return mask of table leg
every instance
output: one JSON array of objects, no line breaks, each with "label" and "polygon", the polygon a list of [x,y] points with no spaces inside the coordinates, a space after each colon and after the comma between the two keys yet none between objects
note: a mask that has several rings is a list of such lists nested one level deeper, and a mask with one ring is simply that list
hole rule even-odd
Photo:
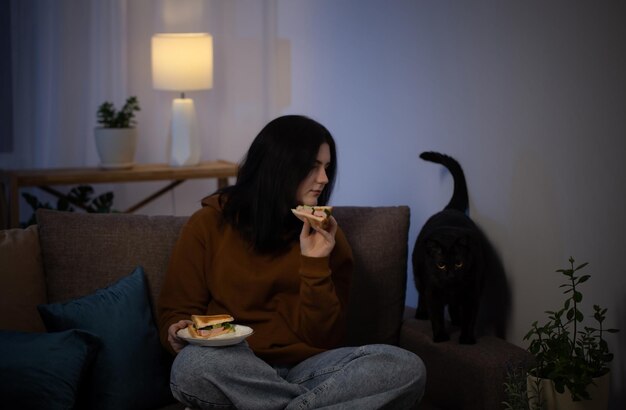
[{"label": "table leg", "polygon": [[19,188],[15,180],[12,177],[9,182],[9,213],[10,217],[9,222],[9,228],[19,228]]},{"label": "table leg", "polygon": [[141,201],[124,211],[126,213],[131,213],[144,206],[150,202],[164,194],[180,184],[186,180],[177,180],[172,182],[163,188]]},{"label": "table leg", "polygon": [[228,178],[218,178],[218,189],[221,189],[228,186],[229,184]]},{"label": "table leg", "polygon": [[7,229],[9,228],[9,214],[7,198],[6,185],[3,181],[0,181],[0,230]]}]

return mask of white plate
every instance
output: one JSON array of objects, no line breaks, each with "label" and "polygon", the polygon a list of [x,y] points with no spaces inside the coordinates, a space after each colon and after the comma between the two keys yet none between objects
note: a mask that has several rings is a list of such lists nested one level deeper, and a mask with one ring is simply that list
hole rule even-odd
[{"label": "white plate", "polygon": [[253,334],[253,329],[249,327],[241,325],[235,325],[235,332],[221,335],[208,339],[193,338],[190,334],[187,328],[182,329],[177,332],[177,335],[191,344],[202,346],[206,346],[215,347],[233,345],[239,343],[248,337]]}]

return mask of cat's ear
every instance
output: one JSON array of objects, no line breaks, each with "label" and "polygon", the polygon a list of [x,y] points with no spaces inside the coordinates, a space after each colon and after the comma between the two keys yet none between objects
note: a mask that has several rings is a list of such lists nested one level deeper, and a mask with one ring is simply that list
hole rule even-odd
[{"label": "cat's ear", "polygon": [[425,246],[427,254],[432,257],[441,256],[442,254],[442,250],[441,245],[436,241],[431,239],[427,239],[425,243]]}]

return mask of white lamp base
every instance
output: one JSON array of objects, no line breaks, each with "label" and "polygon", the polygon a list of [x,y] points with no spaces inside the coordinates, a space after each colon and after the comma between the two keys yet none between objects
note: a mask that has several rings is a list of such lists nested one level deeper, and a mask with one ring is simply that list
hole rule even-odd
[{"label": "white lamp base", "polygon": [[169,137],[169,149],[168,153],[169,159],[170,166],[186,166],[197,165],[200,161],[200,147],[196,114],[194,103],[191,98],[175,98],[172,104],[172,112],[171,125]]}]

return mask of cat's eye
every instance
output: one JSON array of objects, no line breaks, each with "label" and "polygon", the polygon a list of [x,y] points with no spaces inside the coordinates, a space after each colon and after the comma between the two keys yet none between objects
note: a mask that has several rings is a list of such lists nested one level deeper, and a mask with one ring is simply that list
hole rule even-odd
[{"label": "cat's eye", "polygon": [[437,268],[441,270],[444,270],[446,267],[447,266],[443,263],[437,262],[439,263],[436,263]]},{"label": "cat's eye", "polygon": [[458,269],[459,269],[463,267],[463,262],[461,261],[455,263],[455,268]]}]

